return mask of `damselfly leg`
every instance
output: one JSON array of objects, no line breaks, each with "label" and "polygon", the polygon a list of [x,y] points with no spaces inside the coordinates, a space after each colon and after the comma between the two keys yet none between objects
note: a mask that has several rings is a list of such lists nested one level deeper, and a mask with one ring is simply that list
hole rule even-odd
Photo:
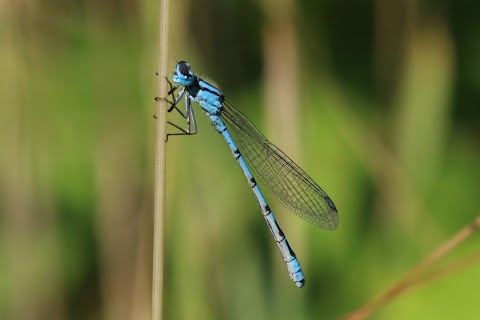
[{"label": "damselfly leg", "polygon": [[[158,101],[162,100],[166,102],[171,105],[167,111],[169,113],[175,109],[186,121],[186,128],[184,129],[180,126],[173,123],[167,120],[167,123],[182,132],[177,133],[171,133],[167,134],[166,141],[168,141],[168,136],[183,135],[192,135],[197,133],[196,121],[193,108],[191,103],[191,99],[186,97],[185,100],[185,114],[177,108],[177,105],[184,96],[185,94],[185,88],[182,88],[178,95],[175,97],[175,91],[181,86],[177,85],[173,86],[171,82],[165,77],[170,89],[167,95],[172,97],[172,102],[166,98],[159,97],[155,97],[155,100]],[[153,116],[156,118],[156,115]]]}]

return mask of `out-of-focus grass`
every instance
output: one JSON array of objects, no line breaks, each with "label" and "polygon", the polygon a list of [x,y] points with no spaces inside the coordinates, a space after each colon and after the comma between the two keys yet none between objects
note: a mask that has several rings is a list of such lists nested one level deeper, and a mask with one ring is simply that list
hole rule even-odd
[{"label": "out-of-focus grass", "polygon": [[[449,12],[440,8],[423,8],[407,29],[387,29],[402,45],[391,79],[382,79],[391,94],[375,91],[374,72],[362,72],[380,64],[377,50],[366,44],[383,40],[364,33],[363,25],[377,21],[366,7],[353,12],[308,1],[299,5],[299,100],[297,105],[300,133],[299,155],[291,156],[329,193],[339,209],[340,223],[336,232],[326,232],[282,214],[278,202],[270,204],[293,247],[297,250],[308,281],[303,291],[292,285],[247,184],[226,146],[197,108],[199,134],[189,138],[173,137],[167,144],[167,184],[165,318],[192,319],[239,319],[336,317],[356,308],[394,282],[425,255],[478,214],[477,195],[480,159],[478,132],[478,77],[475,49],[475,21],[456,3]],[[157,55],[155,2],[145,1],[138,9],[125,2],[109,11],[92,3],[82,8],[62,4],[55,10],[43,7],[4,7],[11,18],[3,20],[1,31],[0,124],[0,212],[0,319],[140,318],[149,311],[153,180],[155,109]],[[261,7],[203,2],[202,21],[193,16],[199,4],[183,0],[172,9],[172,58],[189,60],[198,74],[206,74],[220,84],[230,102],[248,116],[263,132],[268,132],[264,103],[261,46],[255,42],[262,30]],[[468,319],[476,314],[474,279],[479,278],[477,266],[411,292],[380,311],[376,318],[451,318],[451,312]],[[473,239],[452,256],[456,258],[478,246],[478,239]],[[271,137],[281,148],[283,142]],[[172,121],[182,121],[172,114]]]}]

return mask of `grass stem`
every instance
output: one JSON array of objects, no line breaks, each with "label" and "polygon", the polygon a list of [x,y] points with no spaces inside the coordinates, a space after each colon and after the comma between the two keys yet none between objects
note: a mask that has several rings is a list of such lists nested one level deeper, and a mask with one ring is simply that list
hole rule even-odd
[{"label": "grass stem", "polygon": [[342,319],[355,320],[363,319],[369,316],[377,309],[413,287],[423,283],[426,283],[452,273],[452,271],[457,271],[464,267],[471,265],[473,261],[477,261],[477,255],[468,257],[468,259],[461,259],[458,263],[450,264],[444,267],[431,270],[430,273],[426,273],[426,270],[445,256],[474,234],[480,229],[480,215],[472,223],[464,227],[441,245],[416,266],[412,269],[400,280],[390,288],[360,308],[342,318]]},{"label": "grass stem", "polygon": [[[164,218],[165,196],[166,140],[166,113],[167,108],[165,101],[159,100],[157,107],[157,139],[155,191],[154,218],[153,257],[152,298],[152,320],[158,320],[162,319],[163,307],[163,284],[164,262]],[[167,74],[168,64],[169,23],[170,0],[160,0],[160,20],[159,43],[159,96],[164,98],[167,94],[167,85],[163,76]]]}]

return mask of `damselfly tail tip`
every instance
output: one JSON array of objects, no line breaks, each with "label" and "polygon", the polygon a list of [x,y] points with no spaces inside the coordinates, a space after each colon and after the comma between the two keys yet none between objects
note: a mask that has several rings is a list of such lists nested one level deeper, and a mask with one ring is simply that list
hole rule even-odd
[{"label": "damselfly tail tip", "polygon": [[305,284],[305,280],[303,278],[303,280],[295,282],[296,286],[300,288],[303,288]]}]

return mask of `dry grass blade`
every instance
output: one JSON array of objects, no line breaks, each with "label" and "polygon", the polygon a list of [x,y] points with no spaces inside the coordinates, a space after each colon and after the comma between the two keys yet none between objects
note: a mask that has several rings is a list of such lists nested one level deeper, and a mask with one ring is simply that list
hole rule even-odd
[{"label": "dry grass blade", "polygon": [[404,277],[389,289],[360,308],[353,312],[341,318],[343,319],[354,320],[364,319],[369,316],[377,309],[414,286],[434,280],[458,270],[462,267],[471,265],[472,261],[477,261],[471,257],[464,261],[450,264],[434,271],[429,274],[422,276],[426,269],[444,257],[480,229],[480,215],[473,222],[463,228],[435,250],[419,264],[408,272]]}]

